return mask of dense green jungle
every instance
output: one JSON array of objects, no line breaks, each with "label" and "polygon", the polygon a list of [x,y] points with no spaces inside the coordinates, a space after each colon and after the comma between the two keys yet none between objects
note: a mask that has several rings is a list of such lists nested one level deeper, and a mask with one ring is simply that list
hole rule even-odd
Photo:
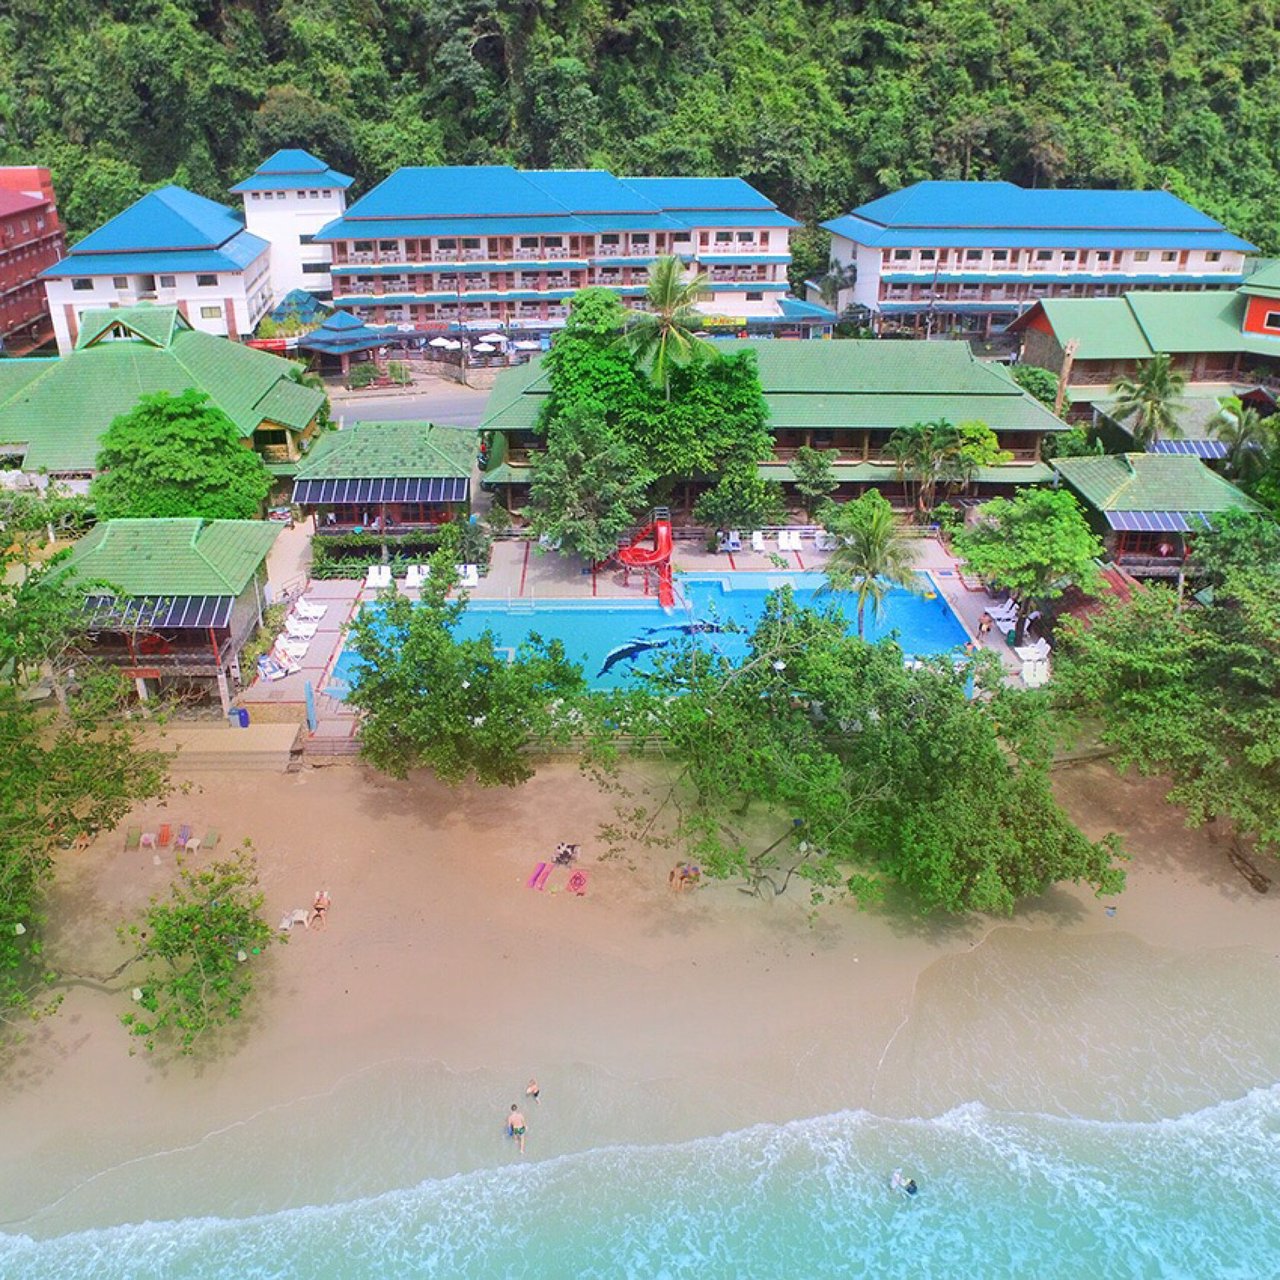
[{"label": "dense green jungle", "polygon": [[[174,181],[215,198],[277,146],[303,146],[358,179],[359,193],[399,165],[503,162],[529,167],[606,166],[619,173],[739,174],[796,216],[812,223],[900,185],[928,177],[1008,178],[1025,184],[1166,187],[1215,215],[1268,252],[1280,250],[1276,195],[1280,147],[1280,0],[514,0],[7,0],[0,8],[0,162],[49,165],[73,240],[152,187]],[[800,238],[798,269],[818,268],[825,254],[820,238]]]}]

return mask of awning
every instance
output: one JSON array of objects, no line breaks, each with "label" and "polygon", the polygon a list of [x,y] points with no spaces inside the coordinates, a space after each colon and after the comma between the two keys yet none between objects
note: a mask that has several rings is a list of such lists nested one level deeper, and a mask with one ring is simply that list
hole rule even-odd
[{"label": "awning", "polygon": [[1198,532],[1211,526],[1211,521],[1205,513],[1197,512],[1109,511],[1104,513],[1111,528],[1118,531],[1145,532],[1173,532],[1177,533]]},{"label": "awning", "polygon": [[1188,455],[1211,460],[1226,458],[1228,451],[1227,446],[1220,441],[1211,439],[1193,439],[1189,440],[1158,440],[1147,446],[1147,452],[1161,454]]},{"label": "awning", "polygon": [[469,480],[461,477],[426,477],[422,478],[344,479],[298,479],[294,485],[292,502],[303,505],[402,502],[447,503],[466,501],[469,490]]},{"label": "awning", "polygon": [[132,630],[221,628],[229,624],[235,596],[197,596],[135,597],[119,600],[109,596],[91,596],[86,601],[86,609],[91,615],[90,626],[95,629]]}]

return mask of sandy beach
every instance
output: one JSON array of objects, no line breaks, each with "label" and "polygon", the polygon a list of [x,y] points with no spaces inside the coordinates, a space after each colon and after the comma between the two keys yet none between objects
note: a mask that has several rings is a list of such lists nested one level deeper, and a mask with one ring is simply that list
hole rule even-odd
[{"label": "sandy beach", "polygon": [[[529,1107],[528,1162],[613,1146],[675,1142],[860,1108],[888,1118],[938,1114],[966,1102],[1121,1121],[1179,1114],[1280,1080],[1280,1037],[1268,1012],[1280,994],[1280,895],[1254,895],[1204,833],[1186,831],[1153,780],[1116,779],[1104,764],[1079,765],[1057,775],[1061,799],[1091,835],[1120,830],[1134,859],[1113,915],[1087,892],[1061,887],[1006,921],[922,922],[839,904],[814,912],[797,888],[768,904],[720,883],[678,896],[667,885],[672,853],[641,849],[601,862],[600,828],[615,806],[567,762],[551,762],[518,791],[450,790],[422,775],[397,783],[354,765],[279,773],[192,773],[186,792],[135,816],[220,828],[224,849],[252,840],[272,922],[325,886],[334,900],[326,930],[297,930],[267,958],[252,1015],[211,1053],[176,1063],[134,1054],[118,1020],[128,996],[73,986],[59,1014],[34,1028],[8,1067],[0,1112],[4,1230],[40,1238],[115,1223],[204,1215],[240,1216],[353,1199],[519,1160],[500,1123],[535,1074],[543,1101]],[[56,963],[107,971],[124,955],[113,929],[170,880],[173,853],[125,852],[119,833],[62,860],[52,905],[50,953]],[[540,893],[525,882],[561,840],[581,843],[586,896],[568,894],[561,868]]]}]

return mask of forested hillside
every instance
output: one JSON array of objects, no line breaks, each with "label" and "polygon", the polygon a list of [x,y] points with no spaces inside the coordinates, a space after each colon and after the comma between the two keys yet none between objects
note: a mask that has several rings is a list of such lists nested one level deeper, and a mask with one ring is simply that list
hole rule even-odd
[{"label": "forested hillside", "polygon": [[789,211],[808,219],[830,216],[882,191],[923,177],[1008,177],[1025,183],[1165,186],[1202,206],[1271,252],[1280,250],[1276,194],[1280,187],[1280,0],[620,0],[8,0],[0,9],[0,160],[50,164],[71,232],[82,234],[148,188],[173,180],[215,197],[278,145],[301,145],[358,177],[361,191],[399,164],[503,161],[528,166],[609,166],[619,172],[737,173],[758,185]]}]

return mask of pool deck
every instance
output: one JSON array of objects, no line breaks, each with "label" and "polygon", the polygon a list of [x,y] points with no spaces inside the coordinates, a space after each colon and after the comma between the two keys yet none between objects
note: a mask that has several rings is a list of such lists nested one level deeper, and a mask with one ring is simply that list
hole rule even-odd
[{"label": "pool deck", "polygon": [[[330,696],[325,690],[341,648],[345,627],[362,603],[376,600],[379,594],[355,580],[307,580],[306,599],[328,607],[302,662],[302,671],[272,683],[259,679],[242,692],[238,702],[265,717],[305,721],[306,683],[311,683],[318,726],[306,739],[313,750],[330,746],[337,754],[353,747],[358,720],[341,699]],[[478,600],[536,602],[540,599],[644,599],[643,573],[631,571],[629,584],[616,565],[594,571],[577,559],[542,550],[527,539],[512,538],[495,541],[488,572],[470,594]],[[701,540],[676,542],[672,561],[675,572],[729,577],[738,572],[822,572],[830,554],[816,550],[808,537],[802,551],[783,553],[786,569],[779,564],[779,553],[746,550],[730,553],[708,552]],[[937,540],[923,536],[914,542],[916,568],[928,574],[975,644],[979,619],[994,600],[986,591],[966,584],[953,557]],[[992,632],[986,646],[999,655],[1011,681],[1017,676],[1022,664],[1002,637]],[[395,587],[400,594],[413,595],[399,580]]]}]

